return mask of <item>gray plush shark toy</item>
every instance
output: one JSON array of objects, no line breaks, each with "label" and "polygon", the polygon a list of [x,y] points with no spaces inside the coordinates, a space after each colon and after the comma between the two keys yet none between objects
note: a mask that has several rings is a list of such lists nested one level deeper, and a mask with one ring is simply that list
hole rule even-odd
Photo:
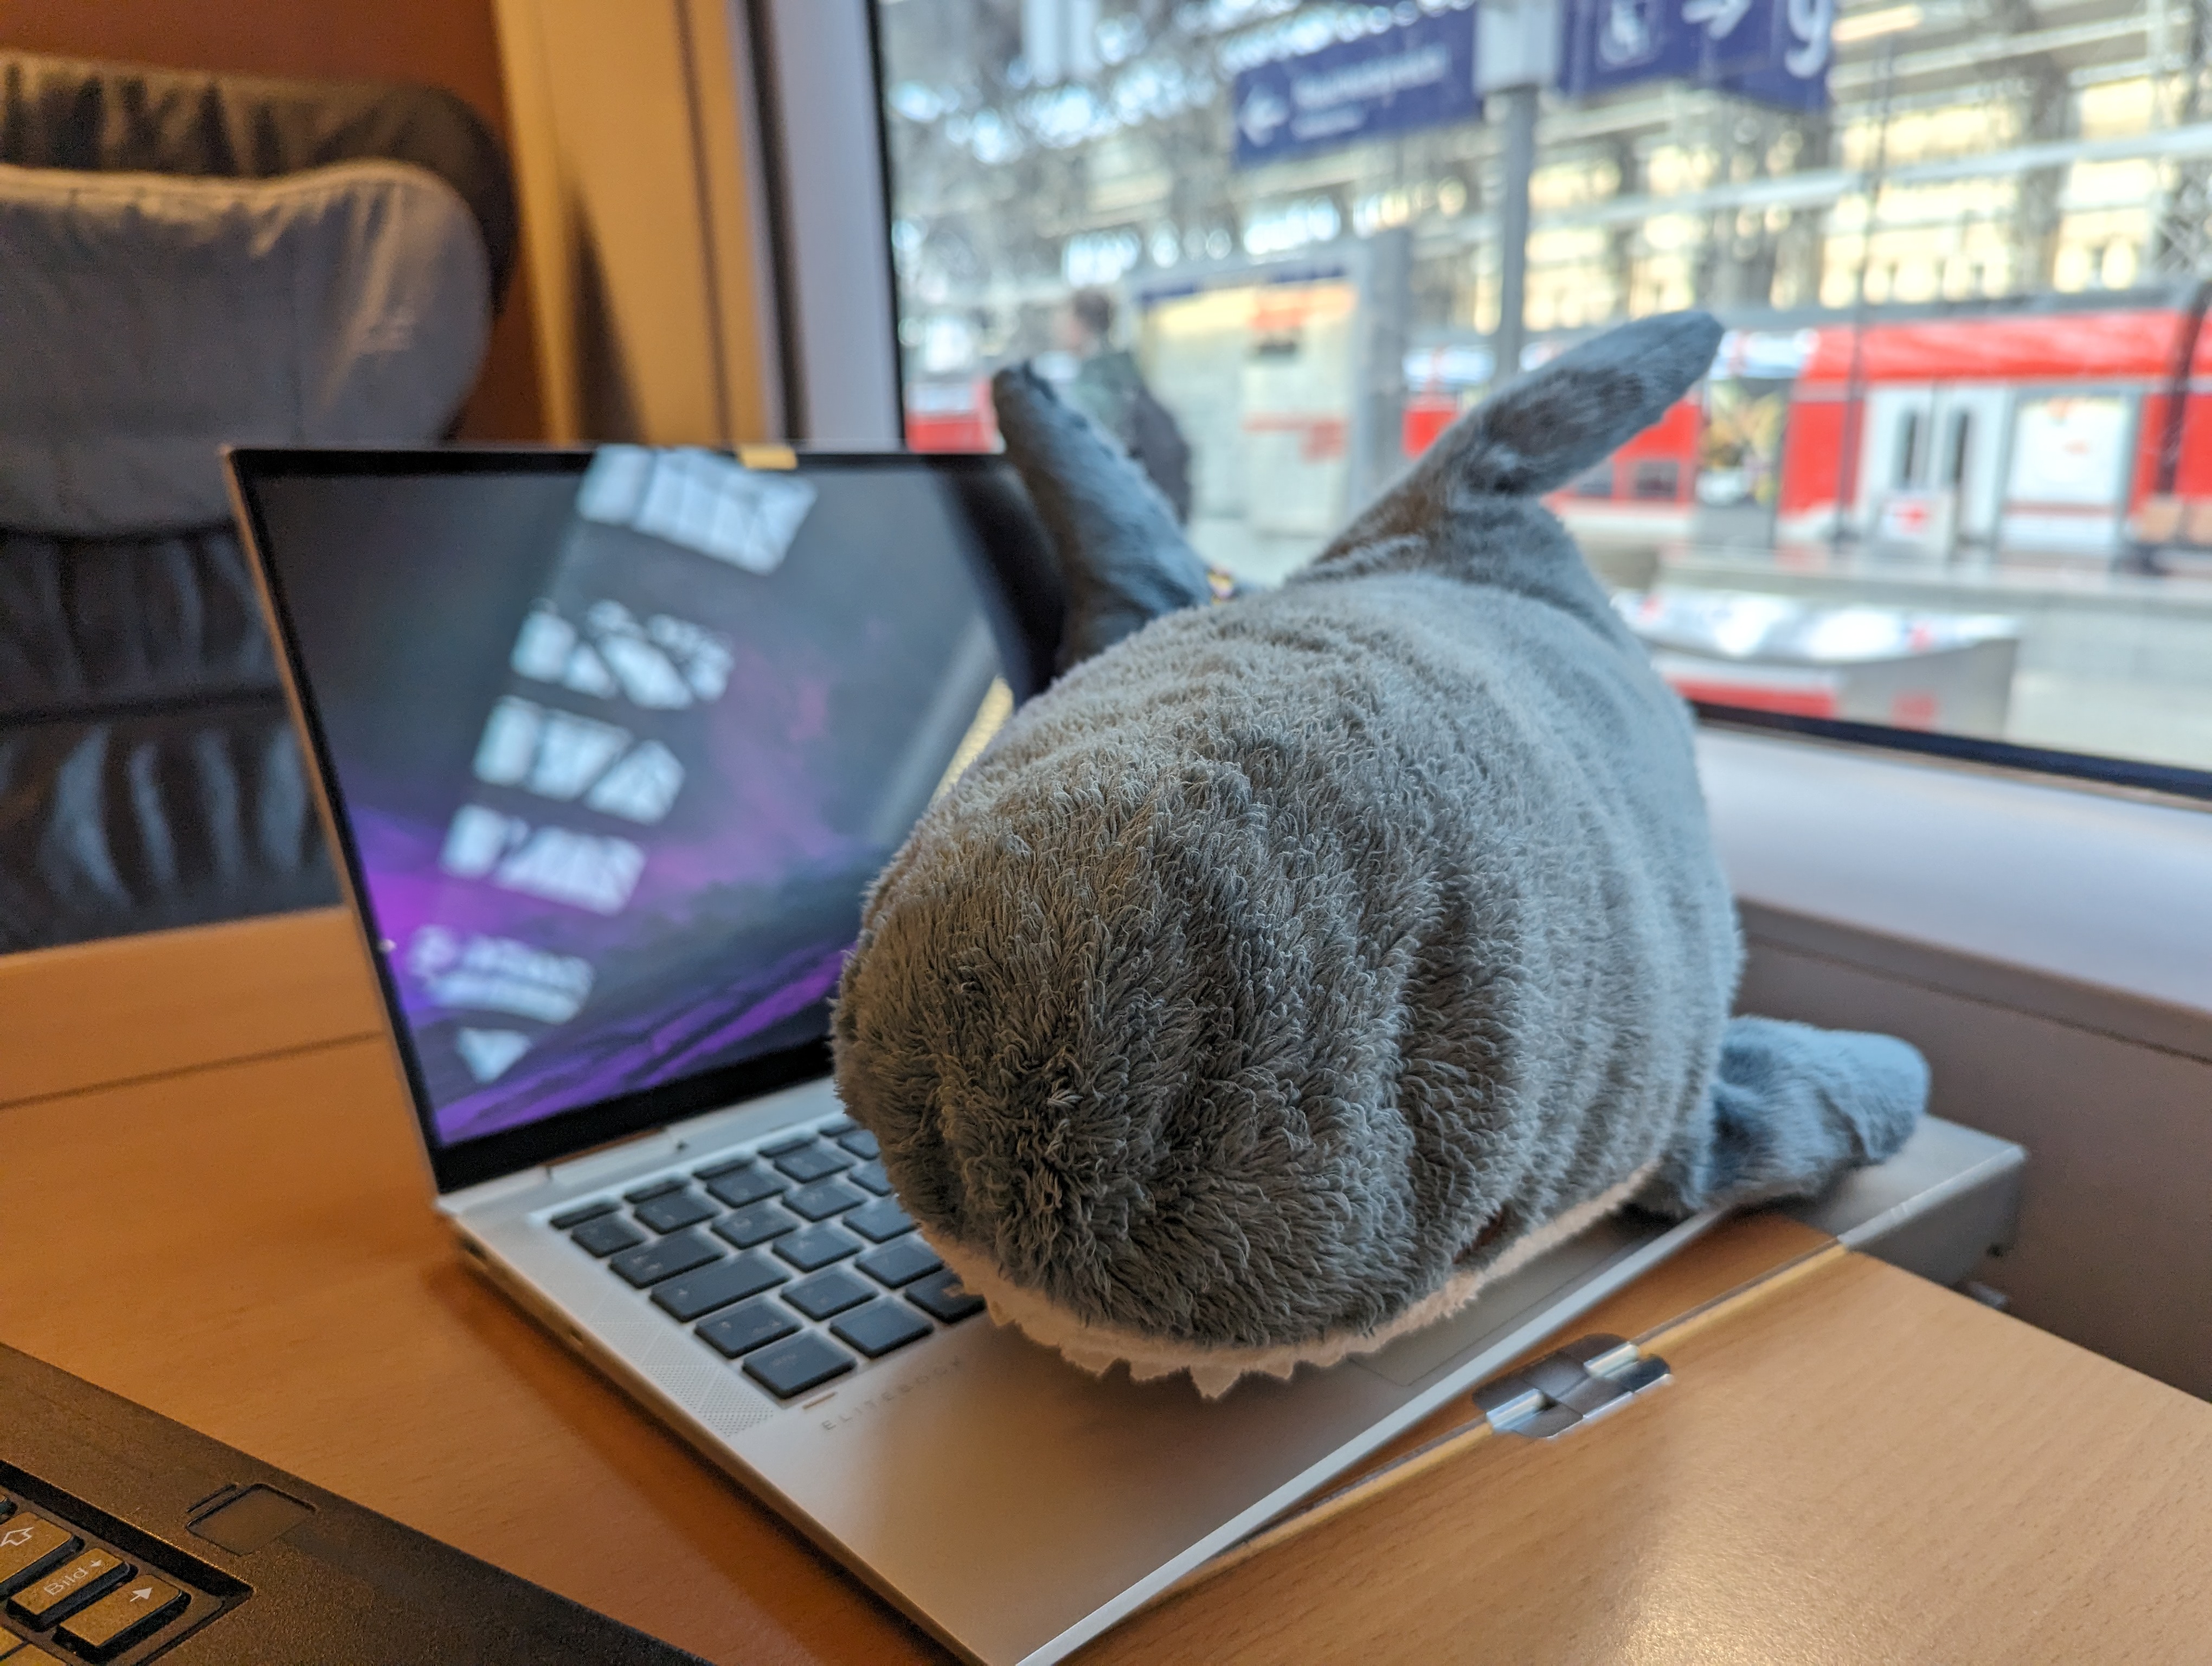
[{"label": "gray plush shark toy", "polygon": [[1460,421],[1322,555],[1282,587],[1208,606],[1205,569],[1137,467],[1029,371],[1002,373],[995,389],[1001,430],[1054,544],[1071,597],[1060,679],[1023,708],[922,820],[873,889],[836,1011],[836,1082],[930,1241],[992,1310],[1094,1371],[1125,1359],[1139,1378],[1188,1369],[1202,1391],[1370,1349],[1464,1303],[1480,1285],[1609,1212],[1631,1205],[1670,1215],[1808,1192],[1899,1146],[1922,1112],[1926,1067],[1903,1042],[1729,1015],[1741,958],[1735,921],[1697,786],[1689,721],[1539,496],[1582,472],[1656,417],[1703,374],[1718,344],[1715,321],[1688,313],[1631,323],[1558,358]]}]

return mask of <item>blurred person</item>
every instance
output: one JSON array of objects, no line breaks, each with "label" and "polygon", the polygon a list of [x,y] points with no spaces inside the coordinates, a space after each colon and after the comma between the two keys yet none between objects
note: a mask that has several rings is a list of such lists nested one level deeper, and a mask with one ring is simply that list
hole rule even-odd
[{"label": "blurred person", "polygon": [[1132,352],[1112,345],[1116,303],[1103,291],[1088,288],[1072,295],[1062,325],[1061,344],[1079,361],[1075,375],[1064,391],[1068,401],[1116,438],[1166,498],[1178,525],[1188,524],[1192,503],[1190,476],[1191,449],[1173,415],[1150,390]]}]

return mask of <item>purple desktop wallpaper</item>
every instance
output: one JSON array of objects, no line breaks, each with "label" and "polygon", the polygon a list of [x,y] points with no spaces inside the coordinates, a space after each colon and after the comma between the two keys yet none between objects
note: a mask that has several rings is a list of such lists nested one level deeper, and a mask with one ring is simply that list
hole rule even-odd
[{"label": "purple desktop wallpaper", "polygon": [[[717,458],[606,447],[583,483],[556,478],[495,517],[461,518],[337,491],[287,504],[280,520],[350,526],[360,549],[283,576],[309,685],[334,760],[347,823],[440,1143],[469,1140],[819,1038],[866,887],[924,806],[985,706],[1000,658],[955,513],[928,477],[889,471],[809,473],[766,483]],[[306,565],[271,526],[280,564]]]},{"label": "purple desktop wallpaper", "polygon": [[[822,775],[846,763],[824,733],[836,665],[772,665],[760,651],[740,651],[724,699],[726,714],[686,748],[685,816],[665,830],[609,829],[643,849],[643,867],[620,913],[611,915],[448,873],[440,862],[451,826],[379,811],[370,787],[352,818],[380,931],[391,943],[404,1009],[434,1085],[438,1132],[447,1142],[495,1132],[562,1107],[593,1103],[819,1031],[819,1025],[793,1026],[832,992],[857,926],[859,894],[890,852],[830,824]],[[592,967],[593,985],[580,1012],[486,1084],[447,1055],[460,1030],[512,1033],[516,1013],[455,1009],[433,994],[439,980],[425,975],[424,931],[446,932],[461,946],[477,940],[515,942]],[[887,635],[883,620],[860,621],[860,636]],[[821,658],[794,643],[791,658]]]}]

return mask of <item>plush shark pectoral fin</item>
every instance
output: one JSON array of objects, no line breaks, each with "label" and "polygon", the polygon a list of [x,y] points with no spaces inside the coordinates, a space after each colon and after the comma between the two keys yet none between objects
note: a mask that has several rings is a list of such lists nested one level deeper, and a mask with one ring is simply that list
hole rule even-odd
[{"label": "plush shark pectoral fin", "polygon": [[1207,569],[1177,528],[1172,509],[1141,468],[1087,416],[1066,404],[1031,367],[1020,364],[998,372],[992,383],[995,411],[1008,458],[1019,473],[1054,544],[1068,599],[1058,666],[1062,672],[1131,635],[1156,617],[1212,599]]},{"label": "plush shark pectoral fin", "polygon": [[1897,1038],[1874,1034],[1826,1031],[1799,1024],[1759,1018],[1737,1018],[1727,1028],[1704,1115],[1695,1118],[1638,1201],[1646,1208],[1681,1216],[1713,1206],[1740,1206],[1816,1193],[1846,1170],[1883,1161],[1903,1146],[1924,1111],[1929,1085],[1928,1065],[1917,1049]]}]

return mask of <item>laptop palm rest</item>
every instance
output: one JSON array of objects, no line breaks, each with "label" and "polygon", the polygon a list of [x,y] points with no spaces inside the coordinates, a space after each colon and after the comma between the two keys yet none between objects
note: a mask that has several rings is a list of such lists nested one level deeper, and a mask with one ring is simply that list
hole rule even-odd
[{"label": "laptop palm rest", "polygon": [[1670,1225],[1643,1219],[1609,1219],[1493,1286],[1460,1314],[1362,1360],[1281,1381],[1249,1377],[1219,1400],[1206,1402],[1184,1377],[1139,1385],[1121,1368],[1094,1378],[1017,1333],[975,1322],[947,1333],[901,1370],[879,1371],[812,1404],[805,1418],[778,1419],[773,1439],[738,1438],[730,1444],[777,1493],[806,1497],[813,1520],[905,1608],[993,1666],[1062,1654],[1265,1523],[1328,1477],[1506,1363],[1698,1235],[1710,1218]]}]

